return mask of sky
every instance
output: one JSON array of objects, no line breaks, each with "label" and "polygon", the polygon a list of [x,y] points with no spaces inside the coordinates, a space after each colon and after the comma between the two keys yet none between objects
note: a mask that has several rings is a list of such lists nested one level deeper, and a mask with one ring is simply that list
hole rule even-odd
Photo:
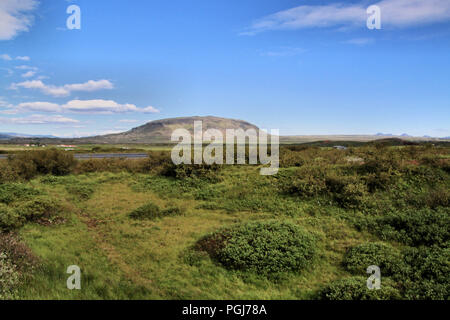
[{"label": "sky", "polygon": [[[0,0],[0,132],[78,137],[126,131],[152,120],[182,116],[209,115],[246,120],[264,129],[279,129],[282,135],[372,134],[385,133],[440,137],[450,137],[450,0],[379,0],[367,1],[295,0],[132,0]],[[381,29],[369,29],[367,7],[377,5],[380,10]],[[80,29],[69,29],[66,22],[74,11],[66,12],[71,4],[80,7]]]}]

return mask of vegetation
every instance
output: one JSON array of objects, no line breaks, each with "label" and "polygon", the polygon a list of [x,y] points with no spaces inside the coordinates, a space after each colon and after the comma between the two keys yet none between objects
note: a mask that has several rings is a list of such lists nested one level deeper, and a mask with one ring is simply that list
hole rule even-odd
[{"label": "vegetation", "polygon": [[157,205],[151,202],[132,211],[129,216],[134,219],[147,219],[151,220],[153,219],[160,218],[168,216],[173,216],[182,214],[182,210],[178,207],[170,207],[162,209]]},{"label": "vegetation", "polygon": [[402,262],[400,252],[388,244],[380,243],[364,243],[357,246],[350,248],[346,254],[343,262],[346,269],[351,273],[364,275],[368,266],[375,265],[379,267],[383,271],[383,275],[388,276],[398,273],[402,270]]},{"label": "vegetation", "polygon": [[359,276],[336,280],[327,286],[319,293],[319,297],[324,300],[399,300],[401,297],[398,289],[394,287],[392,282],[383,280],[383,284],[379,290],[369,290],[366,284],[367,278]]},{"label": "vegetation", "polygon": [[[258,166],[247,165],[231,166],[174,166],[167,151],[147,151],[150,158],[137,160],[111,159],[75,161],[70,154],[50,148],[16,155],[0,162],[0,298],[43,299],[390,299],[449,299],[450,283],[448,276],[450,261],[449,231],[450,149],[446,146],[418,145],[350,144],[347,150],[339,150],[322,146],[281,146],[279,174],[272,176],[260,176]],[[82,290],[67,290],[65,269],[74,263],[82,269]],[[366,269],[370,264],[381,267],[382,290],[368,290]]]},{"label": "vegetation", "polygon": [[290,223],[273,221],[267,222],[252,222],[236,226],[216,232],[199,241],[197,245],[197,249],[206,251],[212,258],[217,259],[223,266],[233,269],[247,271],[251,271],[267,275],[278,274],[284,272],[299,272],[307,266],[311,261],[316,250],[315,239],[309,234],[296,225]]}]

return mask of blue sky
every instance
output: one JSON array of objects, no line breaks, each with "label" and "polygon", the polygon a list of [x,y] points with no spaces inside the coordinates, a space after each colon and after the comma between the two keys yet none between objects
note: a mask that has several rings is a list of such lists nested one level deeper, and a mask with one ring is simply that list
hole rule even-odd
[{"label": "blue sky", "polygon": [[[152,120],[179,116],[212,115],[247,120],[265,129],[280,129],[281,134],[374,134],[378,132],[442,137],[450,135],[450,0],[384,0],[380,1],[196,0],[191,1],[135,0],[75,0],[0,0],[0,132],[15,132],[73,137],[124,131]],[[81,30],[68,30],[66,8],[74,3],[81,8]],[[381,30],[368,30],[366,8],[374,4],[381,8]]]}]

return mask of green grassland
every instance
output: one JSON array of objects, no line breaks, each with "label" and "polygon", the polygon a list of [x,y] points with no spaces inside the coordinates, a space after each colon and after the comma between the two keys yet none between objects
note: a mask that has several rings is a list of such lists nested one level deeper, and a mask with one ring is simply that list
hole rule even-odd
[{"label": "green grassland", "polygon": [[[109,145],[101,144],[77,144],[73,150],[69,150],[66,152],[73,153],[144,153],[150,151],[166,151],[170,150],[173,146],[169,144],[107,144]],[[25,151],[32,151],[49,149],[57,147],[56,145],[49,145],[29,146],[14,144],[0,144],[0,154],[12,154]],[[59,149],[64,150],[64,147],[58,147]]]},{"label": "green grassland", "polygon": [[[279,174],[272,176],[260,176],[258,166],[242,165],[230,166],[172,167],[166,153],[149,150],[149,159],[132,160],[108,159],[78,162],[59,154],[44,154],[65,168],[45,166],[38,157],[0,161],[0,249],[5,255],[0,265],[12,279],[9,284],[0,282],[0,298],[13,299],[448,299],[450,286],[448,276],[450,265],[449,236],[449,162],[450,148],[428,146],[398,147],[374,146],[352,147],[346,150],[312,147],[282,147]],[[382,273],[382,290],[370,293],[366,287],[366,267],[372,264],[379,265]],[[81,290],[68,290],[66,268],[78,264],[82,273]],[[307,249],[306,263],[297,264],[284,253],[289,251],[301,256]],[[25,160],[35,164],[30,173],[23,170]],[[270,265],[270,256],[280,257],[278,265]],[[260,233],[268,226],[274,231]],[[297,242],[290,241],[292,237],[299,237]]]}]

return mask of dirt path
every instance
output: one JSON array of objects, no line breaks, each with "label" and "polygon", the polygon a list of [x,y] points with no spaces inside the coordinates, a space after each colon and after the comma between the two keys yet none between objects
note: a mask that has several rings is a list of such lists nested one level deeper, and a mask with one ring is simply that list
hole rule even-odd
[{"label": "dirt path", "polygon": [[[93,239],[100,249],[104,251],[109,261],[120,269],[128,280],[132,281],[134,284],[143,286],[149,289],[155,289],[151,287],[153,282],[150,280],[142,276],[139,271],[135,269],[127,263],[116,249],[108,240],[107,234],[103,233],[101,226],[107,224],[108,220],[102,220],[97,217],[93,217],[91,213],[89,213],[90,202],[95,200],[94,198],[83,205],[84,209],[80,209],[78,216],[80,219],[87,227]],[[111,207],[113,207],[122,200],[114,197],[108,197],[108,201]],[[99,190],[96,192],[104,192],[103,190]],[[121,186],[123,189],[125,186]]]}]

